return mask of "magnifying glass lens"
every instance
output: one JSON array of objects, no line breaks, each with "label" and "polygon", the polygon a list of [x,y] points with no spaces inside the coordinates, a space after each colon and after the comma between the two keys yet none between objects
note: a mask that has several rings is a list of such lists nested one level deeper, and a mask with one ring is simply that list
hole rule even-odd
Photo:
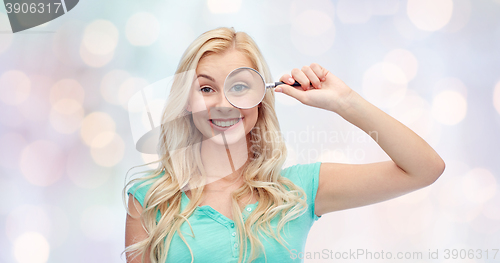
[{"label": "magnifying glass lens", "polygon": [[238,68],[232,72],[228,75],[225,81],[224,88],[224,93],[228,101],[234,106],[240,108],[251,108],[255,106],[261,102],[265,94],[265,83],[261,75],[256,71],[250,68]]}]

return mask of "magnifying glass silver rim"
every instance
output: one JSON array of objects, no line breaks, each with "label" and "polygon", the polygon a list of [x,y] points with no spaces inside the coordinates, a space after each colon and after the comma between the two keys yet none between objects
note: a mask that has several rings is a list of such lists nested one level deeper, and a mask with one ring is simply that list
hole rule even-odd
[{"label": "magnifying glass silver rim", "polygon": [[[230,104],[237,108],[244,109],[250,109],[258,105],[263,99],[266,93],[267,88],[268,88],[262,75],[256,70],[252,68],[248,67],[240,67],[233,70],[227,75],[225,80],[224,83],[224,95]],[[243,69],[249,69],[253,71],[258,74],[258,75],[261,79],[263,84],[263,91],[264,89],[263,95],[258,102],[254,105],[250,107],[239,107],[235,105],[227,98],[225,85],[228,78],[232,73],[238,70],[242,70]]]}]

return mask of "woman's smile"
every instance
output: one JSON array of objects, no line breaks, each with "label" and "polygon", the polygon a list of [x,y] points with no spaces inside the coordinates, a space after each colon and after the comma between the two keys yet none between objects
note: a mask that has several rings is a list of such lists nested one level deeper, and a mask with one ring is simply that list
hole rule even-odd
[{"label": "woman's smile", "polygon": [[225,131],[231,129],[231,128],[239,126],[244,117],[240,117],[242,118],[224,119],[209,119],[210,124],[212,127],[213,128],[220,131]]}]

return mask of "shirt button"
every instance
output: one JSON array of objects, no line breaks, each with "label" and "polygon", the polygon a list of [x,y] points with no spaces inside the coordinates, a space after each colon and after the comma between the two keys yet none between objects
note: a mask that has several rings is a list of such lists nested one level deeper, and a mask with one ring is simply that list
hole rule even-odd
[{"label": "shirt button", "polygon": [[233,228],[234,227],[234,223],[231,223],[231,227]]},{"label": "shirt button", "polygon": [[238,247],[238,243],[235,243],[234,246],[236,249]]},{"label": "shirt button", "polygon": [[232,235],[234,238],[236,234],[236,232],[233,232]]},{"label": "shirt button", "polygon": [[247,211],[251,211],[253,209],[249,207],[248,209],[247,207]]}]

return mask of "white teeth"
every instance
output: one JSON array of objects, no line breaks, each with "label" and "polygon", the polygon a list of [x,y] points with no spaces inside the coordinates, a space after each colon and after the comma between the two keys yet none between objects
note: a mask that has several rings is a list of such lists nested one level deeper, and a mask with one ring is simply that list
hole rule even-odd
[{"label": "white teeth", "polygon": [[221,127],[228,127],[233,125],[239,122],[240,119],[236,119],[236,120],[227,121],[223,121],[211,120],[213,124],[214,124]]}]

